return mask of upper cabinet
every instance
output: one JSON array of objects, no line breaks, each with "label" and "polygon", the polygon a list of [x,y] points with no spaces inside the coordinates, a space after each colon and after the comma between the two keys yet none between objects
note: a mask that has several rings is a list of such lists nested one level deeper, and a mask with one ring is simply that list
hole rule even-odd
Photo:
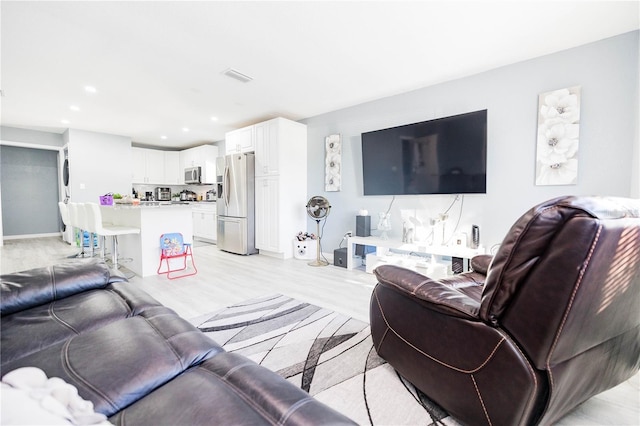
[{"label": "upper cabinet", "polygon": [[249,126],[240,129],[225,133],[225,155],[244,152],[251,152],[255,151],[255,138],[254,134],[255,130],[255,126]]},{"label": "upper cabinet", "polygon": [[282,118],[277,118],[254,125],[255,143],[255,154],[256,158],[255,173],[257,177],[285,174],[292,177],[300,170],[306,171],[306,156],[307,144],[306,125]]},{"label": "upper cabinet", "polygon": [[201,183],[212,184],[216,182],[216,159],[218,155],[218,147],[211,145],[204,145],[181,151],[169,151],[132,147],[133,170],[132,175],[132,184],[179,185],[184,183],[184,169],[190,167],[202,167]]},{"label": "upper cabinet", "polygon": [[184,169],[192,167],[201,167],[201,183],[212,184],[216,183],[216,159],[218,156],[218,147],[211,145],[202,145],[200,146],[181,151],[180,154],[182,169],[181,167],[182,183],[184,182]]},{"label": "upper cabinet", "polygon": [[255,125],[255,133],[256,157],[255,168],[256,176],[266,176],[279,174],[279,160],[280,154],[279,150],[280,142],[278,139],[279,121],[278,119],[260,123]]},{"label": "upper cabinet", "polygon": [[132,154],[133,166],[132,183],[165,184],[165,151],[132,147]]},{"label": "upper cabinet", "polygon": [[180,161],[180,151],[164,151],[164,168],[165,184],[174,185],[182,184],[184,180],[184,176],[182,172]]}]

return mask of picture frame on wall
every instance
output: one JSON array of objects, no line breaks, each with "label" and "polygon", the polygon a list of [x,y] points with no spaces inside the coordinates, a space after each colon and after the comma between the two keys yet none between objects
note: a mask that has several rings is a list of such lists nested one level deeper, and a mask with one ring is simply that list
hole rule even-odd
[{"label": "picture frame on wall", "polygon": [[536,176],[535,181],[536,185],[577,185],[580,110],[581,86],[575,86],[539,94],[538,104],[538,121],[536,163]]},{"label": "picture frame on wall", "polygon": [[333,134],[325,137],[325,191],[332,192],[341,191],[341,134]]}]

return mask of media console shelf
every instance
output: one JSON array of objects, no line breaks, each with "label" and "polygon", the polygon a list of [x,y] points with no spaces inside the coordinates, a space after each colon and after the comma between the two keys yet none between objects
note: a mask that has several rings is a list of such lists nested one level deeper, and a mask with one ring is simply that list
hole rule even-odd
[{"label": "media console shelf", "polygon": [[[374,237],[347,237],[347,262],[346,266],[348,270],[354,269],[354,263],[355,245],[371,246],[376,248],[375,256],[379,259],[383,259],[389,255],[389,249],[394,249],[408,254],[407,260],[410,254],[422,255],[423,258],[430,255],[434,257],[442,257],[461,258],[464,262],[464,270],[468,270],[468,264],[470,259],[477,255],[485,254],[484,248],[472,249],[466,247],[454,246],[442,246],[430,245],[418,242],[410,244],[398,240],[388,239],[382,239]],[[415,256],[415,260],[418,267],[420,267],[420,263],[425,263],[425,261],[420,262],[420,256]],[[367,272],[371,272],[373,268],[367,267]],[[429,265],[424,265],[425,268]]]}]

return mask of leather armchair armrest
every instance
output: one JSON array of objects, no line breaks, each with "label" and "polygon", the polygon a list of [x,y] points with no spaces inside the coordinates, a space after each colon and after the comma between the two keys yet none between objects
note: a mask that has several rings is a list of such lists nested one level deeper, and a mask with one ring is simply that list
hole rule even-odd
[{"label": "leather armchair armrest", "polygon": [[471,260],[471,267],[473,271],[485,275],[487,275],[488,270],[493,259],[493,255],[488,255],[478,255],[474,256]]},{"label": "leather armchair armrest", "polygon": [[452,316],[479,322],[480,300],[473,297],[441,281],[435,280],[413,271],[392,265],[384,265],[375,269],[374,272],[380,284],[388,286],[399,292],[409,295],[428,309]]}]

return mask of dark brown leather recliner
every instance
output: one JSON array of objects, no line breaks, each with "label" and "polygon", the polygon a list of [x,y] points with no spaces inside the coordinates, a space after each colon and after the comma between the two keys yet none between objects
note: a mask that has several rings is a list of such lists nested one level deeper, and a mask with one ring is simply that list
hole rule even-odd
[{"label": "dark brown leather recliner", "polygon": [[630,378],[640,369],[640,199],[591,197],[562,197],[540,204],[526,213],[513,225],[490,264],[482,264],[486,257],[473,259],[474,271],[439,281],[397,266],[381,266],[374,271],[379,281],[372,295],[370,316],[372,335],[377,352],[402,375],[462,423],[500,425],[552,423],[589,398]]}]

